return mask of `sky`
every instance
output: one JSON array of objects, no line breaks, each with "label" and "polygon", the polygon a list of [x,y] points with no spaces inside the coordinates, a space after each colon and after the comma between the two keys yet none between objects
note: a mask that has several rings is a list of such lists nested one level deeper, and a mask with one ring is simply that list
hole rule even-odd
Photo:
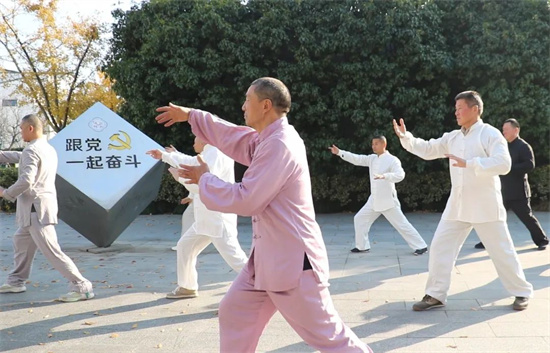
[{"label": "sky", "polygon": [[117,8],[120,8],[124,10],[128,10],[135,4],[140,4],[142,0],[58,0],[58,6],[60,14],[64,16],[71,16],[75,14],[80,14],[85,16],[98,15],[102,22],[112,23],[113,19],[111,15],[111,11]]},{"label": "sky", "polygon": [[[74,18],[91,17],[107,24],[109,29],[114,20],[110,12],[118,8],[124,10],[129,10],[132,6],[141,4],[144,0],[58,0],[58,19],[64,19],[68,17]],[[30,31],[36,30],[36,26],[34,23],[32,16],[25,16],[19,18],[15,26],[24,31],[26,28]],[[0,0],[0,10],[13,6],[14,0]],[[14,69],[12,62],[0,61],[0,65],[7,69]],[[6,54],[0,47],[0,57]]]}]

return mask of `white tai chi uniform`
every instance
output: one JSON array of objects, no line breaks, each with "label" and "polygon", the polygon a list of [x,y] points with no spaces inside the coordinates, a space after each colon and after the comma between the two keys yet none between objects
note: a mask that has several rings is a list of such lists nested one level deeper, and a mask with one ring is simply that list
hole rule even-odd
[{"label": "white tai chi uniform", "polygon": [[[191,203],[188,203],[186,208],[182,215],[182,221],[181,238],[185,234],[188,229],[192,226],[195,221],[194,210],[193,201],[189,202]],[[189,192],[188,196],[186,196],[192,200],[194,200],[196,196],[193,192]]]},{"label": "white tai chi uniform", "polygon": [[[208,210],[201,200],[197,184],[183,184],[194,196],[192,204],[195,220],[191,226],[182,236],[177,244],[177,276],[178,286],[190,290],[198,290],[198,276],[196,268],[197,257],[211,242],[230,267],[238,273],[249,259],[241,248],[237,238],[237,215]],[[212,174],[225,181],[234,183],[234,161],[222,153],[216,148],[207,144],[200,155],[208,166]],[[163,161],[179,169],[179,164],[192,165],[199,165],[197,157],[184,154],[180,152],[169,152],[161,151]],[[180,182],[184,183],[184,179],[180,178]]]},{"label": "white tai chi uniform", "polygon": [[466,168],[454,167],[454,161],[449,162],[452,188],[446,207],[433,238],[429,260],[429,275],[425,293],[445,304],[450,285],[451,273],[460,249],[471,230],[475,229],[493,262],[501,281],[510,294],[519,297],[533,297],[533,287],[526,279],[510,236],[506,221],[506,211],[503,205],[499,175],[507,174],[511,167],[511,160],[506,141],[497,129],[479,120],[467,130],[456,130],[445,134],[440,138],[427,141],[414,137],[409,131],[400,140],[403,147],[408,151],[426,160],[445,158],[445,154],[451,154],[466,160]]},{"label": "white tai chi uniform", "polygon": [[[352,164],[360,166],[369,167],[371,194],[366,203],[354,217],[355,239],[357,249],[362,250],[370,249],[369,234],[369,230],[376,219],[382,214],[399,233],[413,250],[422,249],[427,247],[427,245],[416,229],[409,222],[401,210],[395,187],[395,183],[402,181],[405,177],[405,173],[398,158],[386,151],[379,156],[375,154],[365,155],[355,154],[344,150],[340,150],[339,156],[344,160]],[[373,179],[377,175],[383,175],[385,179]]]}]

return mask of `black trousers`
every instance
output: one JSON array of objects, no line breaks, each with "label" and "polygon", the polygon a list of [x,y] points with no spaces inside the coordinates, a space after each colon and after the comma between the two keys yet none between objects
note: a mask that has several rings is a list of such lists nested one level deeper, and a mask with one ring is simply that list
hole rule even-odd
[{"label": "black trousers", "polygon": [[511,200],[504,200],[504,205],[507,210],[509,209],[513,211],[524,225],[526,226],[529,231],[533,241],[537,246],[546,245],[550,242],[549,241],[544,232],[537,218],[533,215],[532,210],[530,204],[530,197],[525,199]]}]

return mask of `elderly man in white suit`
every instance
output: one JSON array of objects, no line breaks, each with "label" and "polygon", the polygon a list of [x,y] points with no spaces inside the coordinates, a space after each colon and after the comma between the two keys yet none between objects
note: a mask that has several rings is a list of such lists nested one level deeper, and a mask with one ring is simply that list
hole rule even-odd
[{"label": "elderly man in white suit", "polygon": [[70,292],[57,300],[68,302],[72,302],[94,298],[91,282],[84,278],[74,263],[60,248],[54,226],[58,221],[57,216],[58,208],[55,184],[57,165],[58,161],[56,152],[43,135],[43,128],[42,123],[36,115],[31,114],[24,117],[20,125],[23,140],[29,143],[22,152],[16,152],[0,151],[0,162],[9,163],[19,163],[19,176],[16,182],[7,189],[0,187],[0,196],[10,201],[17,200],[16,217],[18,228],[13,238],[14,254],[14,268],[9,275],[6,283],[0,286],[0,293],[20,293],[26,291],[25,282],[29,277],[35,254],[38,248],[54,268],[70,281]]},{"label": "elderly man in white suit", "polygon": [[[180,164],[191,165],[200,165],[196,156],[190,156],[177,151],[169,152],[158,150],[151,150],[146,153],[171,165],[170,171],[194,196],[192,204],[194,211],[195,222],[182,236],[177,244],[177,277],[178,287],[173,291],[167,294],[166,298],[173,299],[192,298],[198,296],[198,276],[196,268],[197,256],[212,242],[220,254],[232,269],[239,273],[248,260],[237,239],[237,215],[208,210],[200,198],[198,185],[185,184],[185,180],[177,176],[177,170]],[[211,172],[222,180],[234,183],[234,161],[222,153],[215,147],[207,144],[199,138],[195,138],[194,148],[210,168]]]},{"label": "elderly man in white suit", "polygon": [[451,193],[439,224],[435,232],[431,245],[431,254],[429,260],[429,273],[424,298],[413,305],[413,310],[422,311],[444,306],[446,302],[451,280],[451,274],[460,249],[473,228],[485,246],[488,253],[506,290],[515,297],[513,304],[513,310],[523,310],[527,308],[529,299],[533,294],[533,287],[526,279],[510,236],[506,221],[506,211],[504,207],[499,176],[507,174],[511,167],[511,160],[506,141],[499,130],[481,121],[483,102],[478,92],[466,91],[455,96],[455,114],[458,124],[461,128],[445,134],[440,138],[427,141],[415,137],[407,131],[403,119],[398,123],[393,121],[395,131],[405,149],[426,160],[448,157],[451,180]]},{"label": "elderly man in white suit", "polygon": [[333,153],[349,163],[360,166],[369,167],[371,194],[366,203],[354,217],[355,239],[356,246],[350,252],[366,252],[370,251],[369,231],[373,223],[382,214],[400,234],[413,250],[415,255],[421,255],[427,252],[427,245],[418,232],[407,219],[401,210],[395,187],[395,183],[401,182],[405,178],[405,173],[398,158],[386,150],[387,142],[386,138],[382,135],[372,138],[372,147],[374,154],[366,155],[355,154],[341,149],[334,145],[328,148]]}]

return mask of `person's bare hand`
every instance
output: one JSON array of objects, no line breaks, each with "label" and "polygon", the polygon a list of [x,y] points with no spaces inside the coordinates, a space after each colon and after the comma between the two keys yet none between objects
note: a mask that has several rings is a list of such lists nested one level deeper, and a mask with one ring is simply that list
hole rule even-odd
[{"label": "person's bare hand", "polygon": [[401,138],[405,137],[406,129],[406,128],[403,118],[399,119],[399,126],[397,123],[395,119],[393,119],[393,124],[394,130],[396,134],[399,138]]},{"label": "person's bare hand", "polygon": [[467,167],[466,166],[466,160],[458,157],[452,154],[445,154],[445,156],[449,158],[450,162],[451,160],[455,162],[452,166],[463,168]]},{"label": "person's bare hand", "polygon": [[165,151],[169,153],[176,152],[178,152],[176,148],[172,145],[168,146],[170,147],[165,147]]},{"label": "person's bare hand", "polygon": [[157,108],[156,111],[161,113],[154,119],[160,124],[164,124],[165,127],[168,127],[176,123],[180,122],[184,122],[188,120],[191,108],[182,107],[169,103],[169,105]]},{"label": "person's bare hand", "polygon": [[209,168],[200,155],[198,155],[197,158],[199,165],[197,166],[192,166],[188,165],[180,164],[180,169],[178,169],[178,175],[182,178],[187,179],[186,184],[198,184],[201,176],[205,173],[209,172]]},{"label": "person's bare hand", "polygon": [[1,187],[0,188],[0,197],[3,197],[3,194],[5,190],[5,188]]},{"label": "person's bare hand", "polygon": [[374,176],[374,180],[386,179],[384,178],[386,177],[382,174],[375,174]]},{"label": "person's bare hand", "polygon": [[329,146],[328,148],[333,154],[338,155],[340,151],[338,147],[333,144],[330,148]]},{"label": "person's bare hand", "polygon": [[162,152],[159,150],[154,149],[156,150],[150,150],[145,153],[151,156],[155,159],[160,160],[162,157]]},{"label": "person's bare hand", "polygon": [[170,167],[168,170],[174,179],[175,180],[179,182],[179,178],[178,169],[173,167]]},{"label": "person's bare hand", "polygon": [[180,202],[180,204],[190,204],[193,200],[193,199],[189,197],[187,197],[183,198]]}]

